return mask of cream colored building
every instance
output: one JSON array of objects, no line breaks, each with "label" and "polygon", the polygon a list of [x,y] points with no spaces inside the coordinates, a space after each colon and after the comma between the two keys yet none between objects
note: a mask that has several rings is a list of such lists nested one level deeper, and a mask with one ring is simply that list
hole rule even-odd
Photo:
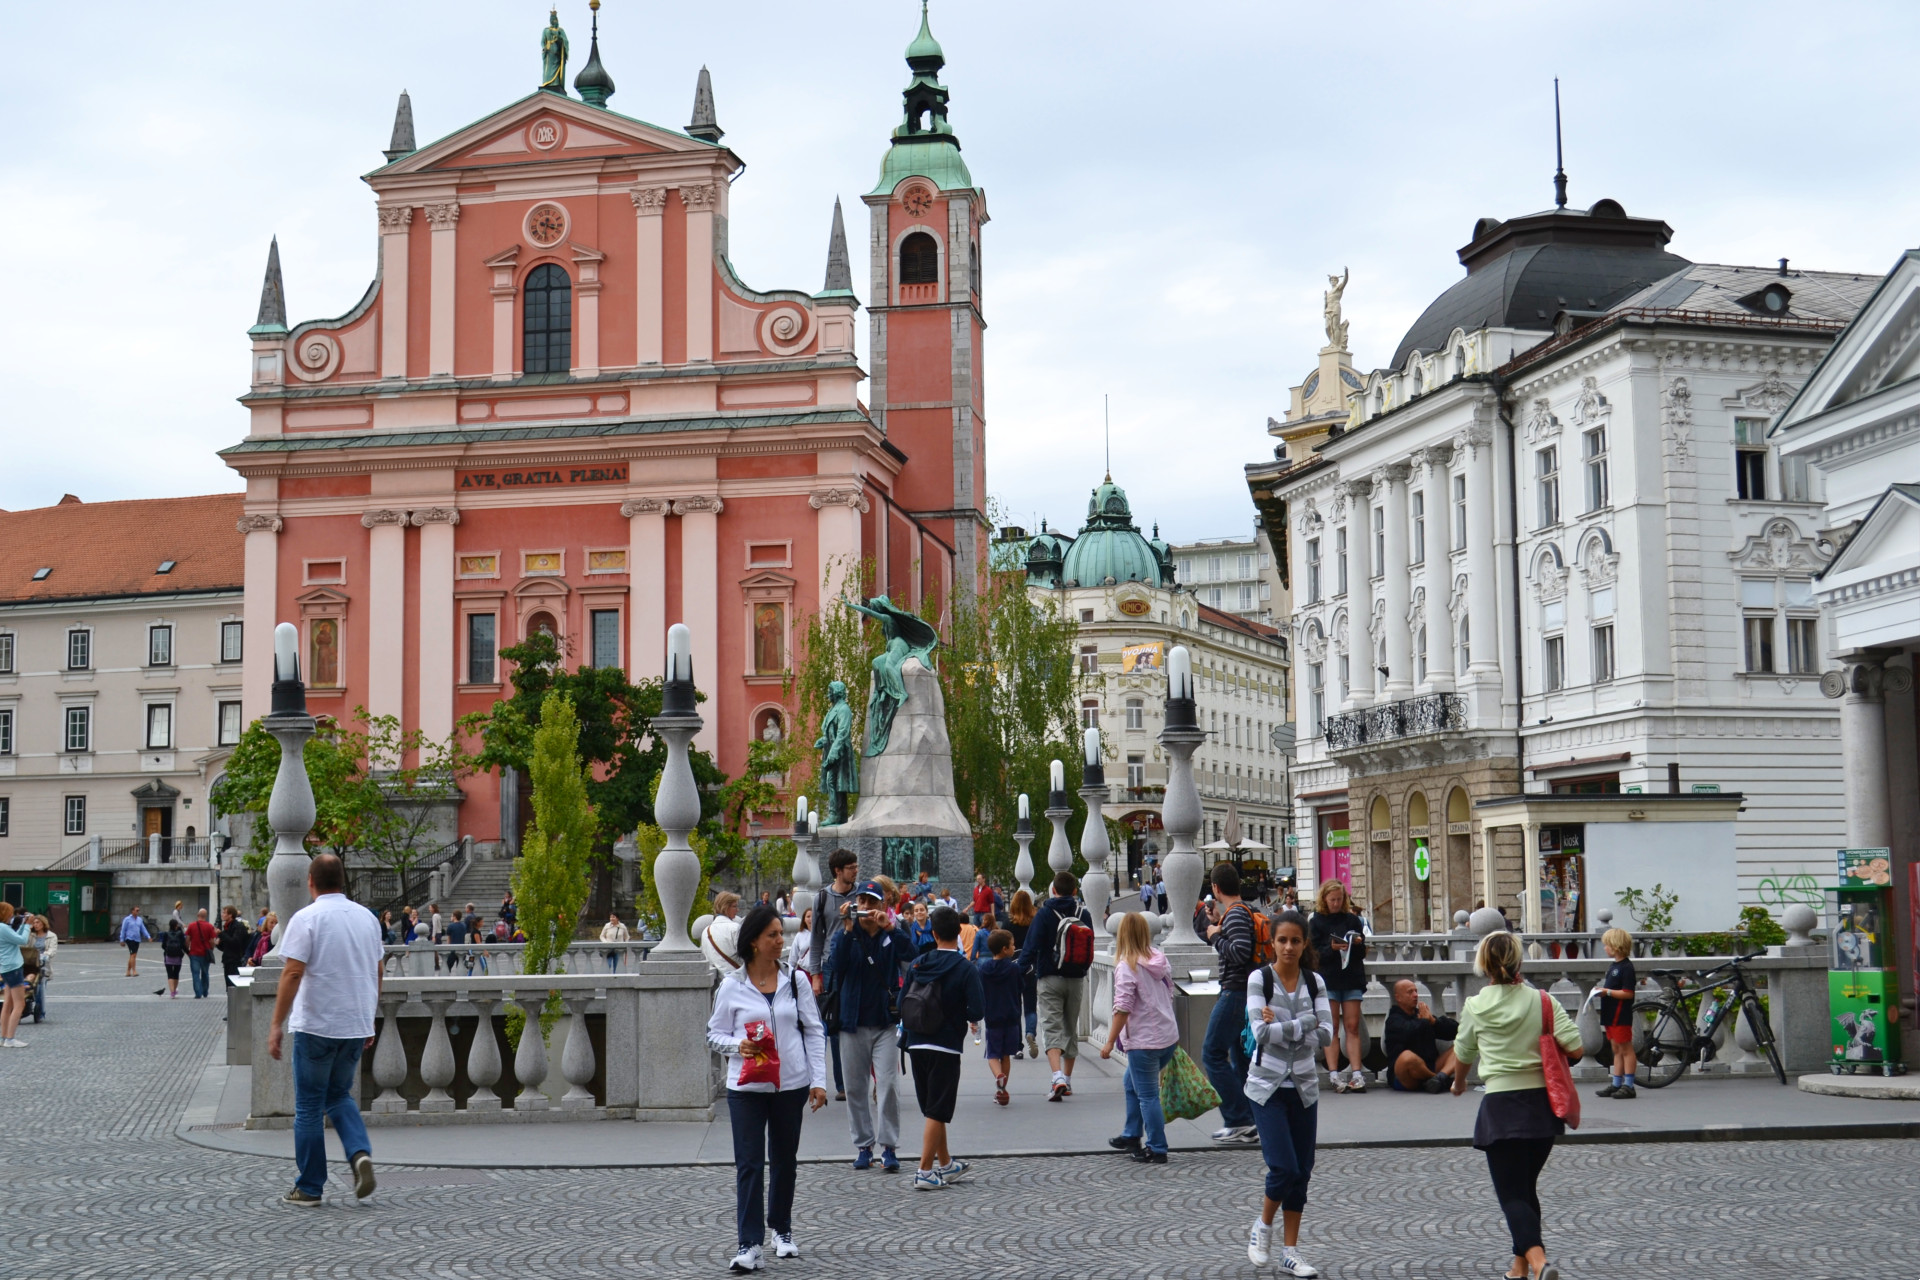
[{"label": "cream colored building", "polygon": [[0,868],[45,868],[64,858],[83,858],[96,837],[111,867],[144,859],[156,834],[167,864],[205,859],[210,817],[207,793],[241,731],[242,584],[241,494],[86,504],[69,496],[56,506],[0,514]]}]

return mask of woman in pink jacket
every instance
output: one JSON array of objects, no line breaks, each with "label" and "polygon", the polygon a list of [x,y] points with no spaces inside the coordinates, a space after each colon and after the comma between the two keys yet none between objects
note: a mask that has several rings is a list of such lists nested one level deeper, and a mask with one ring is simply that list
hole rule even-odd
[{"label": "woman in pink jacket", "polygon": [[1124,1092],[1126,1109],[1123,1133],[1109,1140],[1109,1146],[1128,1153],[1135,1162],[1159,1164],[1167,1163],[1167,1140],[1159,1085],[1160,1073],[1174,1055],[1178,1040],[1170,962],[1154,945],[1145,913],[1124,914],[1117,929],[1112,1025],[1100,1057],[1108,1059],[1117,1043],[1126,1053]]}]

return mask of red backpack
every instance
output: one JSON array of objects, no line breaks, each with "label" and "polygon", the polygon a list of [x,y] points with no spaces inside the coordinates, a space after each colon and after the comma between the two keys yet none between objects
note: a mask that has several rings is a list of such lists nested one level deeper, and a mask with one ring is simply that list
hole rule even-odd
[{"label": "red backpack", "polygon": [[1079,978],[1089,973],[1093,965],[1095,942],[1093,930],[1076,916],[1070,917],[1061,915],[1056,932],[1054,960],[1056,975],[1069,978]]}]

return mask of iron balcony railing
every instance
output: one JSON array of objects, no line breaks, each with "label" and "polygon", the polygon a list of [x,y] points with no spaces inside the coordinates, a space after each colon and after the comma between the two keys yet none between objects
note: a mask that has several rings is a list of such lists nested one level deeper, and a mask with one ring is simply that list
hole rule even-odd
[{"label": "iron balcony railing", "polygon": [[1327,717],[1324,733],[1330,750],[1341,751],[1394,740],[1466,727],[1466,705],[1458,694],[1436,693],[1365,708],[1353,712]]}]

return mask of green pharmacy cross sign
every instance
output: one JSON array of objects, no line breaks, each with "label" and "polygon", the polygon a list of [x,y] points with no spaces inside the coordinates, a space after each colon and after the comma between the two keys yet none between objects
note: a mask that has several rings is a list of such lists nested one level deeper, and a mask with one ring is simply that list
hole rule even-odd
[{"label": "green pharmacy cross sign", "polygon": [[1431,867],[1431,862],[1428,848],[1426,844],[1422,843],[1415,846],[1413,861],[1413,868],[1416,879],[1421,882],[1426,882],[1429,878]]}]

